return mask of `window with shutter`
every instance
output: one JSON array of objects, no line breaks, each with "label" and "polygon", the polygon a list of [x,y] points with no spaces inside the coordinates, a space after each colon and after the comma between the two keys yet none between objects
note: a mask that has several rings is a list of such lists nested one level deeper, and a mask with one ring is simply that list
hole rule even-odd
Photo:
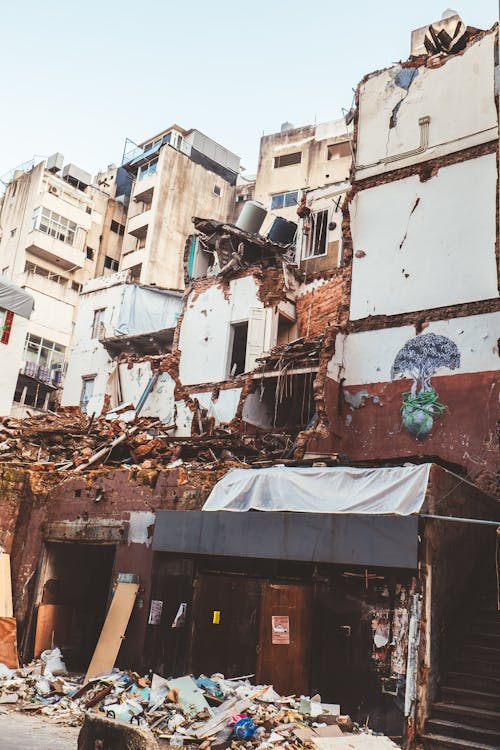
[{"label": "window with shutter", "polygon": [[251,308],[248,326],[248,333],[245,366],[245,373],[253,370],[256,366],[256,359],[261,356],[264,350],[264,342],[266,322],[266,310],[262,308]]}]

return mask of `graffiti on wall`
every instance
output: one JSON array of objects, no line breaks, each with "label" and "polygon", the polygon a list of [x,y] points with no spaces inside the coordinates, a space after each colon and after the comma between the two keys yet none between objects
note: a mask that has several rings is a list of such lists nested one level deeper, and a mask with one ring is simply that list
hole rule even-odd
[{"label": "graffiti on wall", "polygon": [[403,393],[403,402],[401,410],[403,425],[418,441],[424,439],[430,434],[435,420],[441,418],[446,407],[438,401],[439,395],[431,383],[431,378],[439,368],[446,367],[452,370],[460,367],[460,354],[456,345],[452,340],[444,336],[431,333],[415,336],[406,342],[396,355],[391,370],[391,377],[393,381],[396,377],[411,377],[413,381],[410,391]]}]

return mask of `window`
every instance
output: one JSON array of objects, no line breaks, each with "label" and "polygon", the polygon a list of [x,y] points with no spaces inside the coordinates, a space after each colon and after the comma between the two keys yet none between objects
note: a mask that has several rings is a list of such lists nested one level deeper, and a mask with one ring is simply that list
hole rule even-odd
[{"label": "window", "polygon": [[155,158],[140,167],[138,174],[138,179],[139,181],[143,179],[148,176],[156,174],[157,170],[158,162],[158,158]]},{"label": "window", "polygon": [[327,146],[327,159],[329,160],[344,157],[351,157],[351,150],[350,141],[346,140],[338,143],[331,144]]},{"label": "window", "polygon": [[113,271],[118,271],[119,265],[119,261],[109,256],[105,256],[104,263],[104,267]]},{"label": "window", "polygon": [[100,338],[105,332],[103,321],[104,315],[106,308],[100,308],[94,310],[91,334],[92,339]]},{"label": "window", "polygon": [[9,341],[11,331],[14,315],[11,311],[8,311],[0,307],[0,343],[7,345]]},{"label": "window", "polygon": [[73,281],[71,284],[71,286],[72,290],[77,292],[80,294],[82,290],[82,286],[80,283]]},{"label": "window", "polygon": [[278,156],[274,158],[274,168],[279,168],[292,165],[299,164],[301,163],[302,151],[292,153]]},{"label": "window", "polygon": [[24,268],[25,272],[46,278],[49,280],[59,284],[63,286],[67,285],[69,280],[65,277],[57,273],[52,272],[31,262],[27,261]]},{"label": "window", "polygon": [[122,236],[123,236],[125,231],[125,225],[121,224],[118,222],[114,220],[111,221],[110,230]]},{"label": "window", "polygon": [[220,186],[216,185],[215,184],[213,188],[213,192],[216,196],[220,196],[221,194],[221,190]]},{"label": "window", "polygon": [[245,372],[245,366],[247,345],[248,329],[248,321],[243,322],[231,325],[231,332],[232,340],[231,355],[229,365],[229,376],[232,377],[241,374]]},{"label": "window", "polygon": [[82,387],[80,401],[80,406],[81,410],[85,412],[87,409],[88,404],[93,394],[94,390],[96,375],[90,376],[82,376]]},{"label": "window", "polygon": [[276,210],[293,206],[297,205],[299,194],[299,190],[276,194],[271,197],[271,210]]},{"label": "window", "polygon": [[[309,258],[326,254],[327,248],[328,222],[328,209],[311,214],[308,220],[304,221],[303,228],[303,233],[307,239],[303,258]],[[308,226],[308,232],[305,231]]]},{"label": "window", "polygon": [[45,208],[38,207],[34,212],[32,225],[32,229],[36,229],[65,243],[70,245],[74,244],[77,227],[76,223],[72,222],[56,213]]},{"label": "window", "polygon": [[86,255],[87,259],[92,260],[94,259],[95,251],[95,250],[87,246],[86,251]]},{"label": "window", "polygon": [[55,369],[62,370],[64,365],[66,348],[61,345],[41,337],[35,336],[34,334],[28,333],[26,338],[23,357],[24,361],[46,368],[48,372]]}]

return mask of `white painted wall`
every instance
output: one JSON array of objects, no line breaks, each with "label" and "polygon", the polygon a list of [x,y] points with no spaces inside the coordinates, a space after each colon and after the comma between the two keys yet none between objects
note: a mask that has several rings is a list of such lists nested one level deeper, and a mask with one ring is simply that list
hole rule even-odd
[{"label": "white painted wall", "polygon": [[87,288],[91,290],[81,296],[78,314],[74,330],[71,349],[61,402],[62,406],[79,405],[82,391],[82,377],[95,375],[94,393],[88,405],[88,413],[100,414],[103,406],[107,383],[113,364],[107,352],[97,339],[92,339],[91,334],[95,309],[105,308],[103,322],[107,332],[113,331],[118,320],[124,286],[118,282],[113,285],[111,276],[105,278],[100,285],[96,279]]},{"label": "white painted wall", "polygon": [[[179,347],[181,351],[180,368],[180,379],[185,386],[204,382],[219,382],[227,379],[231,324],[248,320],[251,309],[264,310],[264,306],[257,296],[258,285],[252,275],[231,280],[229,293],[226,297],[222,288],[214,284],[196,297],[196,292],[192,292],[187,303],[180,330]],[[272,344],[270,336],[271,321],[270,316],[263,330],[261,353]],[[266,309],[266,316],[273,313],[272,309]]]},{"label": "white painted wall", "polygon": [[[347,336],[338,334],[336,341],[336,351],[328,367],[328,376],[337,381],[345,377],[344,386],[363,385],[391,380],[391,367],[395,357],[402,346],[416,335],[413,325],[353,333]],[[495,371],[500,369],[500,358],[498,348],[498,337],[500,330],[500,312],[430,322],[421,334],[433,333],[445,336],[453,341],[460,351],[461,361],[460,367],[452,371],[445,368],[438,370],[437,374],[451,374]]]},{"label": "white painted wall", "polygon": [[[363,178],[412,163],[433,158],[494,139],[498,132],[494,90],[494,66],[495,34],[489,33],[479,41],[470,45],[464,54],[449,57],[440,68],[418,67],[418,74],[407,91],[395,84],[395,77],[402,68],[398,65],[373,75],[360,86],[358,135],[356,162],[356,178]],[[404,153],[419,146],[420,138],[418,119],[430,115],[429,146],[425,153],[386,164],[383,159]],[[390,128],[390,119],[394,108],[401,100],[396,127]]]},{"label": "white painted wall", "polygon": [[224,389],[220,390],[218,398],[213,402],[211,391],[196,393],[192,393],[193,398],[197,398],[201,406],[207,409],[208,415],[215,418],[215,425],[218,426],[222,423],[226,423],[232,420],[235,416],[241,394],[242,388],[235,388],[231,389]]},{"label": "white painted wall", "polygon": [[[425,182],[420,182],[418,175],[360,191],[350,205],[354,255],[350,314],[352,320],[380,314],[396,314],[498,297],[495,254],[497,169],[495,155],[491,154],[440,169],[436,176]],[[355,257],[359,251],[365,253],[365,257]]]},{"label": "white painted wall", "polygon": [[[126,286],[123,282],[126,278],[126,273],[121,272],[117,274],[92,280],[85,287],[73,336],[73,343],[62,398],[62,405],[78,405],[80,401],[83,376],[95,375],[94,391],[86,412],[100,414],[102,410],[109,376],[114,367],[114,362],[97,339],[91,339],[94,311],[100,308],[105,308],[103,321],[107,337],[116,335],[116,329],[122,317],[121,312]],[[173,422],[174,414],[174,402],[173,395],[175,384],[169,373],[162,373],[159,378],[142,411],[142,415],[156,417],[167,423]],[[136,405],[152,375],[150,361],[135,363],[131,369],[126,365],[120,365],[120,376],[122,388],[123,401]],[[165,325],[174,325],[181,302],[180,298],[172,297],[172,303],[166,310],[167,319]],[[136,316],[133,322],[140,325],[141,321]]]},{"label": "white painted wall", "polygon": [[11,331],[8,344],[4,344],[0,343],[0,416],[5,416],[10,414],[18,376],[22,361],[25,340],[28,329],[29,321],[23,318],[18,315],[14,315]]}]

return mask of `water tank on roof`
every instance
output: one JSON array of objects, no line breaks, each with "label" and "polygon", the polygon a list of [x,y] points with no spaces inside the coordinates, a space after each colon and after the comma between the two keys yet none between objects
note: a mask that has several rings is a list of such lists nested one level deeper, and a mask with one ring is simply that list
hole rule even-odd
[{"label": "water tank on roof", "polygon": [[236,227],[246,232],[254,234],[258,234],[261,227],[267,214],[267,211],[263,205],[257,201],[247,201],[244,206],[236,223]]},{"label": "water tank on roof", "polygon": [[297,224],[282,217],[276,217],[267,235],[269,240],[275,243],[286,245],[293,242],[297,229]]},{"label": "water tank on roof", "polygon": [[294,125],[290,122],[286,121],[281,125],[281,132],[285,132],[294,129]]}]

